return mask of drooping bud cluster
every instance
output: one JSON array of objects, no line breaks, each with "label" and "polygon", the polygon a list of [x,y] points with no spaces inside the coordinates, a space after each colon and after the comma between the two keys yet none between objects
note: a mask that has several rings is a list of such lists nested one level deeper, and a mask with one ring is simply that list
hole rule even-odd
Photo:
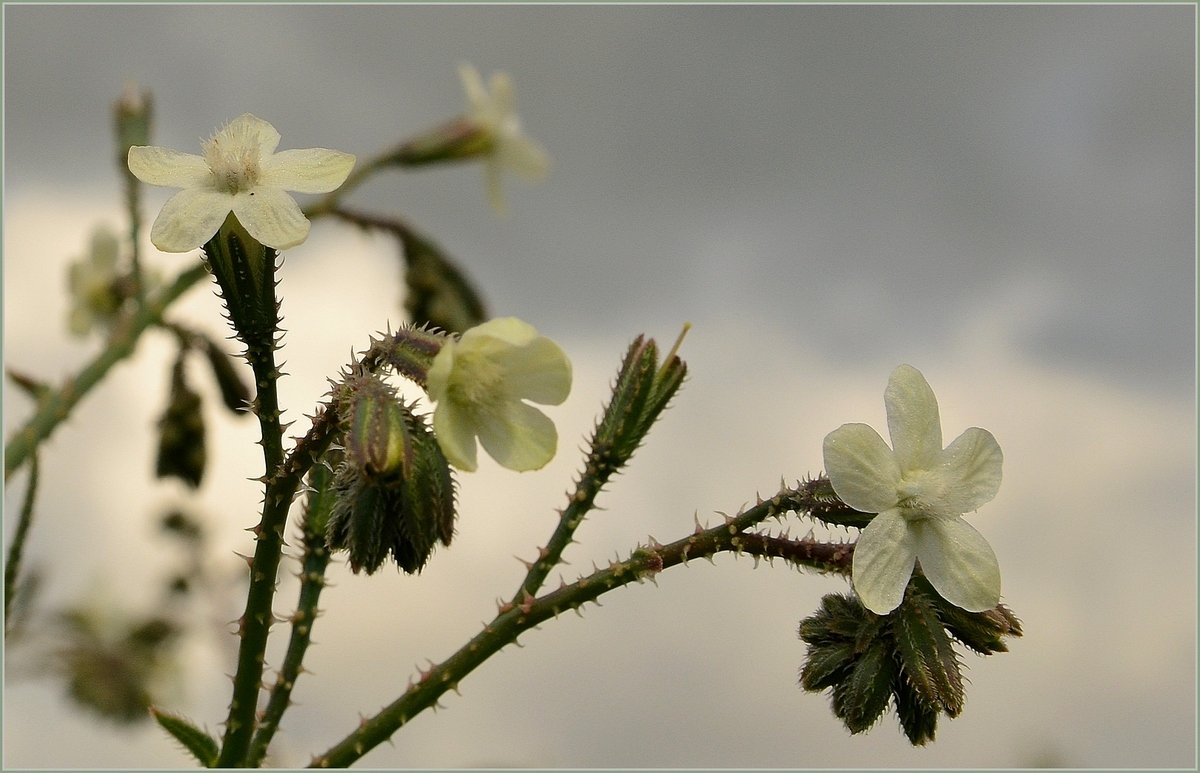
[{"label": "drooping bud cluster", "polygon": [[824,597],[820,611],[800,623],[799,635],[808,645],[807,657],[799,678],[803,689],[815,692],[830,689],[833,712],[853,734],[863,732],[875,724],[891,702],[895,707],[901,728],[913,746],[933,741],[940,712],[953,719],[963,710],[964,686],[953,640],[983,655],[1007,651],[1003,636],[1022,636],[1021,623],[1004,604],[986,612],[970,613],[941,598],[923,575],[915,575],[899,607],[887,615],[877,615],[867,610],[854,595],[831,594]]},{"label": "drooping bud cluster", "polygon": [[160,433],[155,474],[159,477],[177,477],[192,488],[198,487],[203,477],[206,462],[205,429],[200,395],[191,388],[186,379],[183,351],[172,369],[169,403],[159,422]]},{"label": "drooping bud cluster", "polygon": [[344,446],[344,459],[337,467],[334,483],[336,498],[325,532],[330,549],[348,551],[351,570],[373,574],[389,556],[407,573],[420,572],[438,542],[448,547],[453,536],[455,516],[454,484],[447,461],[427,423],[396,395],[394,389],[373,375],[362,373],[348,377],[335,391]]}]

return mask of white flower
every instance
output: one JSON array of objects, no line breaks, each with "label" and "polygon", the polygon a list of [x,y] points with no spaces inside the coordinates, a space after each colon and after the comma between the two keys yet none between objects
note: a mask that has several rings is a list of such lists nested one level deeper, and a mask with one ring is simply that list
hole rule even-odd
[{"label": "white flower", "polygon": [[535,142],[523,134],[519,118],[515,111],[515,99],[511,80],[506,73],[492,73],[490,80],[490,92],[486,89],[479,73],[473,66],[463,63],[458,69],[469,104],[467,118],[491,136],[492,147],[485,162],[486,182],[490,201],[497,211],[502,212],[506,209],[501,187],[501,171],[506,168],[529,180],[537,180],[545,176],[549,163],[547,153]]},{"label": "white flower", "polygon": [[129,149],[128,164],[132,173],[147,184],[183,188],[167,201],[151,228],[151,243],[164,252],[185,252],[201,246],[214,236],[231,211],[248,233],[262,244],[282,251],[305,241],[310,225],[296,201],[285,192],[326,193],[338,188],[350,173],[356,159],[353,155],[321,148],[274,152],[281,137],[272,125],[248,113],[239,116],[202,144],[202,156],[151,146],[136,146]]},{"label": "white flower", "polygon": [[845,424],[824,438],[824,464],[835,492],[848,505],[860,511],[879,513],[864,529],[854,549],[852,572],[854,587],[866,608],[883,615],[898,607],[917,560],[927,578],[942,597],[967,611],[978,612],[994,608],[999,602],[1001,581],[997,559],[984,537],[959,516],[993,499],[1001,483],[1002,451],[991,433],[979,428],[969,428],[944,450],[937,401],[921,372],[903,364],[892,373],[884,397],[893,448],[889,448],[877,432],[866,424]]},{"label": "white flower", "polygon": [[539,335],[532,325],[511,317],[491,320],[464,332],[460,339],[447,340],[434,359],[427,376],[426,390],[436,404],[433,423],[436,438],[450,463],[466,472],[476,470],[476,438],[497,462],[517,472],[541,468],[555,455],[557,440],[555,425],[543,412],[523,401],[552,405],[563,403],[570,391],[572,366],[556,342]]}]

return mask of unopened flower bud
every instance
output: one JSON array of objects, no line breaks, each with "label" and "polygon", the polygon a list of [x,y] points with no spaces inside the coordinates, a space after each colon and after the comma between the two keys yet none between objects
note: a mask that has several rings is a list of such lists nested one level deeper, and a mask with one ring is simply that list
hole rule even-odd
[{"label": "unopened flower bud", "polygon": [[341,408],[345,441],[345,453],[348,460],[368,476],[407,475],[411,468],[414,450],[403,410],[393,388],[371,375],[362,375],[347,382]]},{"label": "unopened flower bud", "polygon": [[198,487],[203,477],[206,462],[205,431],[200,395],[193,390],[186,381],[183,366],[184,362],[182,355],[176,362],[172,373],[170,397],[166,410],[159,422],[160,433],[156,467],[157,477],[177,477],[193,488]]},{"label": "unopened flower bud", "polygon": [[347,549],[352,570],[374,573],[390,555],[399,567],[410,573],[419,572],[427,562],[437,542],[449,546],[453,534],[455,515],[454,486],[448,462],[426,422],[395,396],[391,388],[369,375],[349,378],[335,396],[342,418],[345,461],[339,464],[334,482],[335,502],[326,527],[326,539],[331,550]]}]

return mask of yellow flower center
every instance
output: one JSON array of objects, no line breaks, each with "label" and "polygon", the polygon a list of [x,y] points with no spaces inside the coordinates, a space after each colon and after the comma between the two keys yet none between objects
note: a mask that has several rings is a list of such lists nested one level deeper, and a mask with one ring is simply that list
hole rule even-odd
[{"label": "yellow flower center", "polygon": [[233,194],[247,190],[257,185],[260,172],[260,155],[258,146],[253,138],[232,136],[227,131],[221,131],[202,144],[203,155],[213,174],[215,187],[222,192]]}]

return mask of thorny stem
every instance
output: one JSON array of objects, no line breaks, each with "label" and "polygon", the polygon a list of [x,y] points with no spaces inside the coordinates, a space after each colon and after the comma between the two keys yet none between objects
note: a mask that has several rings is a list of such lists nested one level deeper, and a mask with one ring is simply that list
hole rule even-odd
[{"label": "thorny stem", "polygon": [[290,617],[291,633],[287,650],[271,691],[269,700],[252,742],[247,762],[247,767],[260,767],[282,717],[289,705],[296,680],[303,671],[302,662],[311,640],[312,628],[319,613],[317,605],[320,595],[326,584],[325,574],[330,558],[323,529],[312,525],[325,523],[335,500],[331,485],[332,473],[319,466],[313,473],[321,472],[322,481],[313,481],[314,487],[304,520],[302,540],[304,552],[300,577],[301,582],[297,611]]},{"label": "thorny stem", "polygon": [[107,373],[114,365],[132,354],[141,335],[146,329],[160,322],[163,314],[169,305],[206,275],[204,266],[199,264],[177,276],[174,282],[145,304],[138,307],[130,317],[118,323],[105,349],[73,379],[68,379],[58,390],[48,391],[38,403],[35,413],[11,438],[5,446],[5,480],[27,460],[35,449],[68,417],[75,406]]},{"label": "thorny stem", "polygon": [[5,633],[7,635],[11,622],[11,608],[16,592],[16,587],[24,546],[32,521],[34,500],[39,478],[38,458],[35,452],[31,460],[29,477],[25,500],[21,510],[18,522],[5,564],[4,581],[4,611]]},{"label": "thorny stem", "polygon": [[[497,615],[484,629],[450,657],[426,671],[399,698],[372,717],[362,720],[358,727],[337,744],[312,760],[309,767],[345,767],[355,762],[422,711],[436,704],[439,698],[500,649],[516,640],[520,634],[568,610],[574,610],[610,591],[649,578],[666,569],[699,558],[710,558],[719,552],[741,552],[757,543],[744,530],[764,520],[789,511],[804,510],[808,495],[802,488],[784,491],[713,528],[697,530],[694,534],[666,545],[653,544],[636,549],[629,558],[536,598],[529,596],[520,603],[503,605]],[[848,554],[847,545],[814,542],[804,549],[814,557],[809,561],[798,553],[789,559],[820,570],[845,566]]]}]

